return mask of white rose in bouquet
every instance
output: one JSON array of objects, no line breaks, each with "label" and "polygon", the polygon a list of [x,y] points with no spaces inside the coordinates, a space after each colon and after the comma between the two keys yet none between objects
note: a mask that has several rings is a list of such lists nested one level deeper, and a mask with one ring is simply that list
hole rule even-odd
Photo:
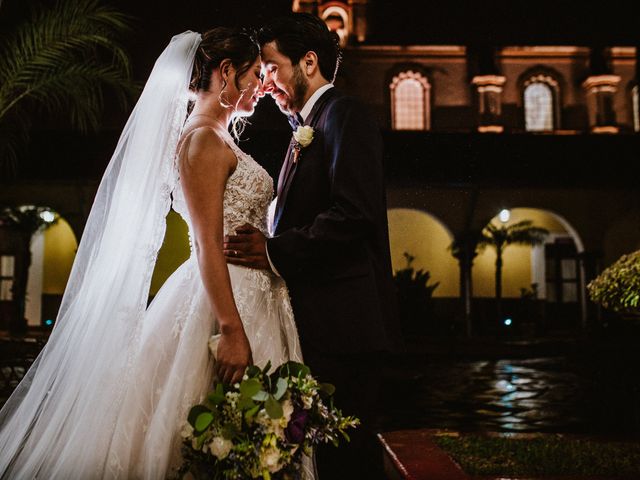
[{"label": "white rose in bouquet", "polygon": [[231,441],[219,436],[215,436],[212,440],[209,445],[212,454],[216,457],[221,460],[227,457],[229,453],[233,446],[233,444]]}]

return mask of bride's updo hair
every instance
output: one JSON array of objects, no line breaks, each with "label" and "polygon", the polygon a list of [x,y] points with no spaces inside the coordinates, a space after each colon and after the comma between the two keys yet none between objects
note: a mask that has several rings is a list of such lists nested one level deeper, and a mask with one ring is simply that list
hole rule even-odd
[{"label": "bride's updo hair", "polygon": [[196,52],[190,85],[190,90],[195,92],[209,90],[212,75],[224,59],[229,59],[237,72],[235,79],[235,86],[240,90],[238,79],[248,70],[258,57],[260,49],[254,36],[250,31],[240,28],[217,27],[202,34],[202,40]]}]

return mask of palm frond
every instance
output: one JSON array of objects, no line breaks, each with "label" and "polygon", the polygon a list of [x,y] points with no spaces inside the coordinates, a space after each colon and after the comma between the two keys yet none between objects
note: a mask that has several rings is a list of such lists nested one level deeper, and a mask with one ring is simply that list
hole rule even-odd
[{"label": "palm frond", "polygon": [[28,133],[31,125],[31,120],[24,110],[16,110],[8,115],[5,122],[0,123],[0,178],[11,178],[15,176],[18,158],[25,153],[26,149],[25,147],[29,137]]},{"label": "palm frond", "polygon": [[95,87],[98,82],[113,87],[113,89],[122,93],[133,93],[133,87],[123,82],[119,72],[110,66],[103,66],[95,62],[88,62],[84,64],[67,63],[61,66],[46,79],[32,85],[31,97],[40,109],[50,113],[62,111],[67,112],[72,125],[82,131],[98,127],[103,106],[103,90]]},{"label": "palm frond", "polygon": [[[9,119],[22,112],[66,112],[73,127],[85,130],[97,127],[103,107],[104,88],[113,92],[121,105],[126,106],[136,88],[131,79],[131,71],[128,56],[121,43],[121,38],[129,29],[129,18],[114,8],[107,5],[101,5],[98,0],[58,0],[52,7],[39,6],[33,9],[29,20],[18,27],[0,42],[0,131],[12,139],[0,160],[16,160],[16,144],[24,140],[24,135],[9,135]],[[27,130],[25,122],[19,125]]]},{"label": "palm frond", "polygon": [[542,244],[547,236],[549,235],[549,231],[543,228],[537,227],[529,227],[526,229],[521,229],[510,232],[509,239],[509,244],[532,245]]},{"label": "palm frond", "polygon": [[23,98],[29,95],[33,83],[43,80],[62,63],[70,59],[81,62],[91,59],[101,58],[103,62],[120,71],[124,79],[129,79],[130,68],[127,56],[117,39],[125,30],[124,16],[111,8],[98,5],[96,0],[68,0],[58,2],[52,9],[42,9],[34,13],[32,20],[23,24],[4,46],[0,71],[3,72],[0,90],[0,116]]},{"label": "palm frond", "polygon": [[543,243],[545,238],[549,235],[549,231],[543,228],[533,226],[533,222],[529,220],[525,220],[506,226],[497,226],[490,222],[483,230],[478,244],[479,248],[483,249],[489,246],[501,249],[511,244],[530,245],[535,245]]}]

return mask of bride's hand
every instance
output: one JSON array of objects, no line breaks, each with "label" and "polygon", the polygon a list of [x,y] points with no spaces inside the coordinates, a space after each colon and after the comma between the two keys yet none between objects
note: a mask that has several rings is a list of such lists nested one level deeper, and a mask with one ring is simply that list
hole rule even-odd
[{"label": "bride's hand", "polygon": [[252,357],[250,345],[243,329],[239,328],[228,331],[223,331],[218,344],[216,357],[215,372],[216,378],[226,384],[233,384],[241,381],[246,368],[252,364]]}]

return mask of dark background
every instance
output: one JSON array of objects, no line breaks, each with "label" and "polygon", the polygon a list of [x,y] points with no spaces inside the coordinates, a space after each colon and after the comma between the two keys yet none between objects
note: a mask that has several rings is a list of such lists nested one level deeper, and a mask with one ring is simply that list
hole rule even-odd
[{"label": "dark background", "polygon": [[[472,46],[531,45],[623,46],[640,45],[640,3],[633,1],[569,1],[565,0],[459,1],[404,1],[370,0],[370,44],[451,44]],[[228,1],[180,0],[164,1],[142,0],[99,0],[117,7],[131,17],[132,28],[124,41],[131,56],[133,76],[142,85],[158,56],[173,35],[186,30],[204,31],[218,25],[236,25],[257,27],[275,16],[290,12],[292,0],[244,0]],[[99,179],[104,169],[133,104],[125,112],[113,102],[107,101],[101,131],[84,135],[71,131],[63,117],[43,119],[35,123],[27,157],[19,165],[17,178],[68,179],[72,178]],[[269,97],[265,97],[260,103],[245,132],[243,146],[275,176],[287,143],[289,125]],[[29,10],[56,0],[0,0],[0,33],[9,32],[21,21],[28,17]]]}]

